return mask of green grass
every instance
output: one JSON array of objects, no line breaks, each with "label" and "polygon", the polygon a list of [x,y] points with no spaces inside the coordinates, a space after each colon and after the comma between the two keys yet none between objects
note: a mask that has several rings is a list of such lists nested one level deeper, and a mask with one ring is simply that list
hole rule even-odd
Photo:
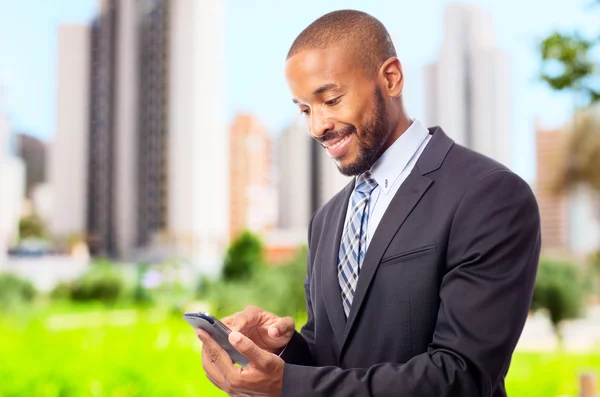
[{"label": "green grass", "polygon": [[75,314],[62,312],[40,313],[0,319],[0,393],[1,397],[32,396],[38,397],[103,396],[126,397],[141,396],[224,396],[206,378],[203,373],[200,358],[200,343],[195,336],[191,327],[177,315],[155,310],[85,310],[79,307]]},{"label": "green grass", "polygon": [[[155,309],[141,310],[126,306],[108,310],[99,306],[54,305],[50,308],[30,310],[17,316],[0,317],[0,397],[33,396],[37,397],[104,396],[119,397],[188,396],[201,397],[224,396],[205,378],[200,361],[200,344],[189,325],[181,319],[181,314]],[[580,371],[591,368],[600,374],[600,354],[577,355],[555,354],[517,353],[514,357],[507,382],[510,397],[552,397],[577,394],[577,377]]]},{"label": "green grass", "polygon": [[580,372],[591,371],[600,376],[600,352],[591,352],[587,354],[576,354],[558,353],[550,354],[518,352],[514,355],[507,379],[507,389],[509,397],[538,397],[579,396],[578,384]]}]

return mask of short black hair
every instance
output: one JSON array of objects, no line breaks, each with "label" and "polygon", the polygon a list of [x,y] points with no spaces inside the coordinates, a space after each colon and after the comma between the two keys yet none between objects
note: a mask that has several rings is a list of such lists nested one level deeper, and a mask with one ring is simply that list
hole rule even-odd
[{"label": "short black hair", "polygon": [[298,35],[288,52],[286,60],[300,52],[306,50],[325,49],[334,45],[345,46],[355,54],[358,61],[368,75],[374,74],[385,60],[396,56],[396,51],[390,36],[384,25],[376,18],[364,12],[353,10],[337,10],[324,15],[313,22]]}]

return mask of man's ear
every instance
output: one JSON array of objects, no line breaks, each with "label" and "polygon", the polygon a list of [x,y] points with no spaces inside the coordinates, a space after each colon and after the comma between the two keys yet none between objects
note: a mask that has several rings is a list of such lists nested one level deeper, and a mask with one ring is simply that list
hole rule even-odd
[{"label": "man's ear", "polygon": [[390,97],[397,98],[402,94],[404,80],[402,67],[400,61],[396,57],[392,57],[385,61],[381,67],[381,75],[384,81],[385,94]]}]

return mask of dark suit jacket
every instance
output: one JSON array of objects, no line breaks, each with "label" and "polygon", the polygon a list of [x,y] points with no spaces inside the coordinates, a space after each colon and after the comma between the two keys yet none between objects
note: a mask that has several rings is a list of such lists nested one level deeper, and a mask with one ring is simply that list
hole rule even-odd
[{"label": "dark suit jacket", "polygon": [[309,227],[309,254],[305,286],[308,320],[301,332],[295,334],[282,355],[285,362],[282,396],[360,396],[451,397],[506,396],[504,381],[514,349],[522,331],[530,307],[540,250],[540,224],[538,207],[531,189],[522,179],[502,165],[455,143],[439,127],[430,129],[431,139],[409,176],[398,190],[376,230],[365,256],[348,321],[343,312],[337,276],[337,258],[349,198],[353,188],[353,181],[314,214]]}]

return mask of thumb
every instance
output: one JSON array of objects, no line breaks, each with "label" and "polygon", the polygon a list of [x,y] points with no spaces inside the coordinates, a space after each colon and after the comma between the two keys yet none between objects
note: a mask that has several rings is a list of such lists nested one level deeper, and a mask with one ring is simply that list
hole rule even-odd
[{"label": "thumb", "polygon": [[290,317],[284,317],[286,318],[281,318],[272,325],[269,328],[268,332],[270,337],[274,338],[283,337],[291,337],[295,330],[295,325],[294,320]]},{"label": "thumb", "polygon": [[234,331],[229,334],[229,341],[235,349],[239,351],[243,355],[250,360],[253,365],[260,369],[265,369],[270,361],[271,357],[270,353],[260,348],[251,340],[239,332]]}]

